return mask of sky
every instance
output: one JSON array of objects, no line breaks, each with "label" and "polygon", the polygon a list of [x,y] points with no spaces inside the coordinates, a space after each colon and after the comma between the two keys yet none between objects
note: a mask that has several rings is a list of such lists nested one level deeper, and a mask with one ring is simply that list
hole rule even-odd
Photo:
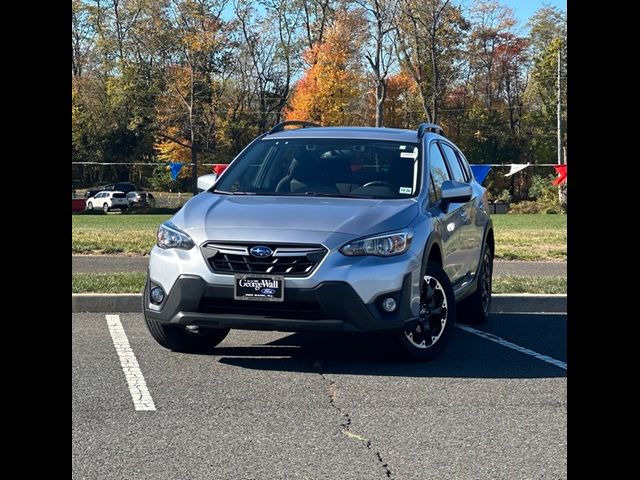
[{"label": "sky", "polygon": [[[554,6],[562,10],[567,11],[567,0],[497,0],[501,4],[507,6],[513,10],[518,22],[524,25],[536,10],[546,5],[550,6]],[[466,6],[470,6],[473,2],[472,0],[463,0],[459,2]],[[454,3],[459,3],[454,0]]]}]

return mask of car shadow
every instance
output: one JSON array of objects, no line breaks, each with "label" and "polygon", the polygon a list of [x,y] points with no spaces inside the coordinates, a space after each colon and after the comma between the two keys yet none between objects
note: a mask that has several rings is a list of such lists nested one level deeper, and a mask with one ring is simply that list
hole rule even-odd
[{"label": "car shadow", "polygon": [[310,373],[387,376],[420,377],[485,378],[550,378],[566,376],[566,371],[558,367],[456,328],[445,351],[437,359],[427,362],[411,362],[403,361],[391,344],[388,337],[378,334],[312,333],[296,333],[265,344],[249,346],[220,346],[213,351],[219,362],[224,364],[248,369]]}]

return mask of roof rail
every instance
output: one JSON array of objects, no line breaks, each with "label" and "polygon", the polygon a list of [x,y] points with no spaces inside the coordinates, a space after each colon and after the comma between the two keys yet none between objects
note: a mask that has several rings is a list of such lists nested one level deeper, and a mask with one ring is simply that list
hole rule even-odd
[{"label": "roof rail", "polygon": [[424,136],[425,132],[429,131],[444,136],[444,132],[442,128],[438,125],[433,123],[423,123],[418,126],[417,132],[417,136],[420,140]]},{"label": "roof rail", "polygon": [[279,132],[284,130],[286,126],[294,125],[298,125],[304,128],[316,127],[320,127],[320,125],[311,122],[303,121],[291,120],[293,121],[287,121],[281,122],[274,126],[267,134],[271,134]]}]

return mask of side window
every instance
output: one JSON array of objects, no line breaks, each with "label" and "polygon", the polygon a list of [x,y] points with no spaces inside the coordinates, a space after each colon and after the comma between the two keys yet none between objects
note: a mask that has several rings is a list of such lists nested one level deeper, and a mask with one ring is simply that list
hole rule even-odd
[{"label": "side window", "polygon": [[95,197],[96,199],[101,198],[102,198],[103,194],[104,193],[98,193]]},{"label": "side window", "polygon": [[429,157],[431,178],[435,191],[435,196],[437,202],[441,197],[441,193],[442,185],[446,180],[450,180],[450,178],[445,161],[436,142],[430,144],[429,153]]},{"label": "side window", "polygon": [[436,195],[436,193],[432,176],[430,176],[429,187],[429,200],[431,205],[435,204],[438,200],[438,198]]},{"label": "side window", "polygon": [[467,180],[460,164],[457,156],[455,152],[451,146],[442,142],[440,144],[445,154],[449,166],[453,176],[453,180],[460,182],[466,182]]},{"label": "side window", "polygon": [[473,177],[470,167],[465,157],[459,151],[455,151],[461,164],[462,165],[468,179],[469,182]]}]

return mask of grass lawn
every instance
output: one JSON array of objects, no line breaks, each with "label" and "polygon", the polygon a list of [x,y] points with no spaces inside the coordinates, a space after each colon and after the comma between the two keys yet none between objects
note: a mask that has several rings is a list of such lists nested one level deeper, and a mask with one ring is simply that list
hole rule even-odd
[{"label": "grass lawn", "polygon": [[[75,273],[72,277],[72,293],[141,293],[144,287],[146,273],[139,272],[135,273]],[[534,293],[545,294],[566,293],[567,277],[524,277],[509,276],[505,277],[494,277],[493,288],[494,293]]]},{"label": "grass lawn", "polygon": [[[168,219],[171,215],[130,215],[110,214],[106,215],[72,215],[72,254],[134,254],[141,255],[148,254],[155,241],[155,233],[158,225]],[[566,215],[522,214],[492,215],[496,237],[496,259],[505,260],[562,261],[566,260]]]},{"label": "grass lawn", "polygon": [[141,293],[144,288],[146,273],[142,272],[131,272],[127,273],[76,273],[72,274],[72,293]]},{"label": "grass lawn", "polygon": [[72,254],[134,254],[143,255],[148,254],[155,242],[155,236],[158,225],[169,219],[172,215],[131,215],[109,214],[105,215],[72,215]]},{"label": "grass lawn", "polygon": [[565,261],[567,257],[567,232],[566,227],[567,215],[527,214],[505,214],[492,216],[495,231],[496,253],[496,259],[507,260],[554,261]]}]

